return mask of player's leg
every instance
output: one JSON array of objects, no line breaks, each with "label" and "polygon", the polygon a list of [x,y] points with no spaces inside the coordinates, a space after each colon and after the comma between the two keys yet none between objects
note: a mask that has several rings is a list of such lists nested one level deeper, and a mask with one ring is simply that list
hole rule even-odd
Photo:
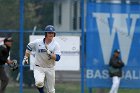
[{"label": "player's leg", "polygon": [[5,90],[7,85],[8,85],[9,78],[7,76],[5,72],[4,67],[0,67],[0,76],[1,84],[0,93],[4,93]]},{"label": "player's leg", "polygon": [[113,77],[112,78],[112,82],[113,80],[112,84],[113,82],[111,89],[109,93],[117,93],[118,91],[120,80],[120,78],[116,76],[115,76]]},{"label": "player's leg", "polygon": [[34,72],[35,84],[40,93],[44,93],[44,85],[45,73],[43,72],[43,68],[39,67],[34,67]]},{"label": "player's leg", "polygon": [[54,68],[47,68],[46,71],[46,85],[48,93],[55,93],[55,72]]},{"label": "player's leg", "polygon": [[114,93],[118,93],[118,92],[120,81],[120,79],[122,78],[118,77],[116,79],[116,89]]}]

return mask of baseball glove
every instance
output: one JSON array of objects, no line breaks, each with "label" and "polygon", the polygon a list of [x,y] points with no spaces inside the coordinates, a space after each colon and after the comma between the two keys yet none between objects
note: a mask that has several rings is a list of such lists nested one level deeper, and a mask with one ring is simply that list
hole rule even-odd
[{"label": "baseball glove", "polygon": [[14,71],[18,69],[18,65],[17,60],[12,60],[12,62],[13,63],[9,64],[10,69],[12,69]]}]

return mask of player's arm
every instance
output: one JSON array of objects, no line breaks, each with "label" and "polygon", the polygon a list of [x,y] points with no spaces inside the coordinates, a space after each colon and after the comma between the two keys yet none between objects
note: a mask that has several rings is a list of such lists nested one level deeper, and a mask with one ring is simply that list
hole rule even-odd
[{"label": "player's arm", "polygon": [[31,42],[27,45],[25,53],[23,60],[23,64],[28,64],[28,59],[32,50],[34,50],[36,42],[35,44],[35,40],[34,42]]},{"label": "player's arm", "polygon": [[0,61],[3,62],[8,63],[6,64],[11,64],[13,62],[11,60],[7,59],[8,58],[3,55],[5,55],[5,51],[6,47],[5,45],[0,45]]},{"label": "player's arm", "polygon": [[56,61],[59,61],[61,57],[61,53],[60,46],[57,44],[55,48],[55,49],[54,53],[51,53],[48,49],[47,52],[49,54],[50,58]]},{"label": "player's arm", "polygon": [[59,61],[60,59],[60,55],[58,54],[52,54],[50,55],[51,59],[52,59],[56,61]]},{"label": "player's arm", "polygon": [[124,67],[124,62],[120,59],[118,63],[120,66],[120,67]]},{"label": "player's arm", "polygon": [[6,48],[6,46],[4,45],[0,45],[0,61],[3,62],[7,62],[7,57],[4,57],[5,52],[4,52]]},{"label": "player's arm", "polygon": [[31,52],[27,49],[26,48],[25,54],[23,59],[23,63],[22,61],[23,65],[25,64],[28,64],[28,60],[30,53]]},{"label": "player's arm", "polygon": [[8,64],[12,64],[13,63],[12,60],[7,60],[6,63]]},{"label": "player's arm", "polygon": [[122,65],[119,61],[119,59],[112,59],[111,62],[112,67],[117,68],[121,68],[122,66]]},{"label": "player's arm", "polygon": [[30,53],[27,49],[26,49],[23,61],[23,64],[28,64],[28,60]]}]

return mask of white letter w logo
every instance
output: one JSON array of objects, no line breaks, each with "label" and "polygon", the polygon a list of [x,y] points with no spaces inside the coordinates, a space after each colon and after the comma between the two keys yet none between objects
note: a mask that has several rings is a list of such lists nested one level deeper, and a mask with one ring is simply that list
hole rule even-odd
[{"label": "white letter w logo", "polygon": [[[112,14],[112,16],[108,13],[93,13],[93,17],[97,18],[96,19],[97,24],[99,33],[100,41],[102,49],[103,55],[104,60],[105,64],[108,64],[110,58],[113,45],[115,36],[115,34],[116,32],[118,36],[119,46],[120,44],[120,49],[122,57],[122,59],[125,63],[126,65],[128,60],[129,54],[129,52],[131,47],[131,43],[132,41],[135,28],[135,26],[136,22],[139,17],[139,14],[131,14],[129,17],[128,14]],[[112,29],[111,30],[109,26],[109,22],[108,19],[111,18],[115,21],[113,21]],[[129,27],[128,28],[128,23],[131,26]],[[130,20],[131,18],[131,22]]]}]

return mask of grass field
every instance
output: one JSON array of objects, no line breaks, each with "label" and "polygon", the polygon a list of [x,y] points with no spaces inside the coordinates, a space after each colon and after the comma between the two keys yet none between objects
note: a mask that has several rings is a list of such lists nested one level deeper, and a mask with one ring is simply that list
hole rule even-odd
[{"label": "grass field", "polygon": [[[74,83],[57,83],[56,86],[56,93],[81,93],[80,90],[80,84]],[[140,89],[134,90],[136,89],[119,89],[119,92],[117,93],[140,93]],[[37,89],[34,87],[31,88],[27,87],[25,88],[23,88],[23,93],[39,93]],[[6,93],[21,93],[19,91],[19,87],[13,87],[15,86],[11,87],[7,87]],[[98,90],[97,89],[93,89],[93,93],[97,93]],[[109,89],[105,89],[105,93],[108,93],[109,91]],[[89,90],[85,89],[85,93],[88,93],[88,91]]]}]

